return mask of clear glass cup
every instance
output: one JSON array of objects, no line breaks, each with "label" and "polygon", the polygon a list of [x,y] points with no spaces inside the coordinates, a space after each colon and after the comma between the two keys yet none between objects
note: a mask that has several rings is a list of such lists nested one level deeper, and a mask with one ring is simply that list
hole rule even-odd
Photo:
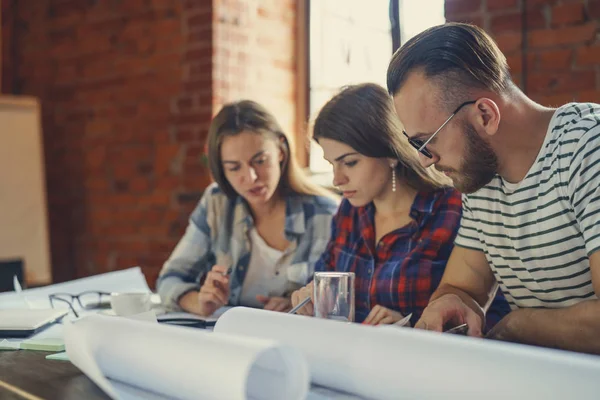
[{"label": "clear glass cup", "polygon": [[314,276],[314,313],[315,317],[338,320],[348,322],[354,322],[355,314],[355,277],[354,273],[348,272],[316,272]]}]

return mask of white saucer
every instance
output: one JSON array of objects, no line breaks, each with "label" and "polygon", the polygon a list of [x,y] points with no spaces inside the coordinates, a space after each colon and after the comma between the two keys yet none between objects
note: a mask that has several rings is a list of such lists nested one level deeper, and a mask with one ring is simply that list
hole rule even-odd
[{"label": "white saucer", "polygon": [[[98,314],[109,316],[117,316],[117,314],[111,309],[107,309],[105,310],[99,311]],[[154,311],[155,315],[161,315],[166,313],[166,310],[163,308],[159,307],[155,307],[150,310]]]}]

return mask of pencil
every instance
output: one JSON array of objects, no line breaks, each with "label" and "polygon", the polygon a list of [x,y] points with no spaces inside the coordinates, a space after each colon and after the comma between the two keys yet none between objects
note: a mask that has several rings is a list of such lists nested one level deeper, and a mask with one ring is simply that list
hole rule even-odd
[{"label": "pencil", "polygon": [[294,314],[301,308],[308,303],[311,299],[311,298],[312,297],[308,296],[297,305],[288,312],[290,314]]}]

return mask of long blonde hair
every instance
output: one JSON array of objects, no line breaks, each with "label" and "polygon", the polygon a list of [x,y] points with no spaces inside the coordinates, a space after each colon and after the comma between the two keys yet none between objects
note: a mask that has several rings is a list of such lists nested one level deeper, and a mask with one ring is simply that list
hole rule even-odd
[{"label": "long blonde hair", "polygon": [[207,141],[208,147],[208,161],[213,178],[228,197],[233,198],[238,195],[226,178],[222,164],[220,148],[225,137],[237,135],[244,131],[248,131],[268,136],[278,143],[284,155],[284,159],[281,163],[281,176],[279,184],[280,194],[285,195],[292,193],[305,195],[324,196],[331,198],[336,198],[331,192],[313,183],[301,169],[294,155],[294,141],[282,129],[275,117],[259,104],[249,99],[226,104],[213,119],[209,128]]},{"label": "long blonde hair", "polygon": [[419,161],[417,152],[402,135],[402,130],[398,119],[395,114],[392,98],[383,87],[373,83],[346,86],[323,106],[314,123],[314,137],[317,141],[321,138],[326,138],[347,144],[359,153],[368,157],[379,158],[394,158],[398,160],[396,171],[399,179],[414,189],[421,191],[427,191],[451,185],[451,180],[432,168],[424,169]]}]

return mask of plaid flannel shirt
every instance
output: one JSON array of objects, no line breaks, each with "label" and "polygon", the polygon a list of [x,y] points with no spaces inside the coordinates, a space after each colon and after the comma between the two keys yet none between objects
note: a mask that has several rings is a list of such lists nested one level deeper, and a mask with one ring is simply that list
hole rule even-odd
[{"label": "plaid flannel shirt", "polygon": [[[338,271],[355,273],[355,320],[360,323],[366,318],[372,308],[378,304],[406,315],[412,313],[411,324],[416,323],[440,282],[458,230],[462,213],[461,194],[452,188],[444,188],[429,193],[423,192],[417,194],[410,211],[410,215],[413,219],[409,224],[384,235],[379,242],[375,243],[374,207],[372,203],[362,207],[353,207],[347,200],[343,201],[332,222],[331,237],[324,254],[315,266],[315,271]],[[509,307],[500,292],[489,310],[487,317],[487,329],[492,326],[509,311]]]}]

